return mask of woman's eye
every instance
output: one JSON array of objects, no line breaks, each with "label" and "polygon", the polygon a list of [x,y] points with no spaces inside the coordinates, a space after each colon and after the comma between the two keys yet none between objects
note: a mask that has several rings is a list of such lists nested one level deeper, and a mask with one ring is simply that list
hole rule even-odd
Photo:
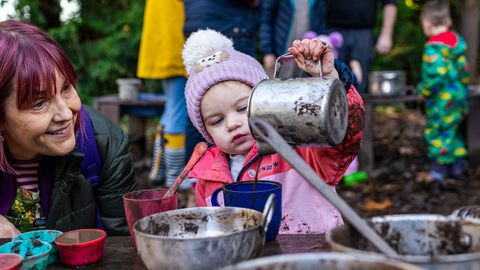
[{"label": "woman's eye", "polygon": [[36,108],[42,108],[44,105],[45,101],[40,101],[36,103],[35,103],[33,107]]},{"label": "woman's eye", "polygon": [[62,91],[67,92],[70,90],[70,86],[72,85],[69,84],[65,86]]}]

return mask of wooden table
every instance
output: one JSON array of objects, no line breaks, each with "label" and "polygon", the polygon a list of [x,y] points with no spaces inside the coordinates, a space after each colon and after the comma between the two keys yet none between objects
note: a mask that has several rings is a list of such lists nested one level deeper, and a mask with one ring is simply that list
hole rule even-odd
[{"label": "wooden table", "polygon": [[[122,237],[107,237],[105,241],[105,253],[103,258],[99,261],[90,265],[81,267],[81,269],[127,269],[135,270],[146,269],[137,253],[130,236]],[[284,254],[309,253],[330,252],[330,245],[326,242],[324,234],[311,234],[307,235],[278,235],[275,240],[266,243],[263,250],[261,257]],[[75,269],[75,267],[70,267],[60,262],[48,266],[47,269]],[[12,239],[0,238],[0,245],[10,241]]]},{"label": "wooden table", "polygon": [[130,143],[137,143],[139,148],[143,151],[145,150],[145,132],[147,125],[147,119],[156,116],[161,116],[167,98],[163,95],[148,94],[142,93],[136,101],[126,101],[119,99],[118,94],[98,97],[94,99],[94,108],[110,118],[115,123],[119,124],[122,115],[127,114],[129,115],[128,127]]},{"label": "wooden table", "polygon": [[[381,97],[369,96],[362,96],[365,106],[365,123],[361,149],[358,154],[359,166],[359,170],[369,173],[374,169],[373,131],[373,104],[383,104],[403,102],[414,102],[418,99],[416,95],[407,95],[405,96],[385,96]],[[470,111],[466,121],[466,146],[469,152],[468,159],[471,167],[474,168],[480,165],[480,102],[480,96],[477,91],[471,91],[470,97]]]}]

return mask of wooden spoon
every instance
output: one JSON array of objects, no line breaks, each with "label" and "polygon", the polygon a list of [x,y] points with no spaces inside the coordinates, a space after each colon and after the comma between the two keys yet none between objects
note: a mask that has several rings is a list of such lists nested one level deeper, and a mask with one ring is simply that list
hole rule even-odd
[{"label": "wooden spoon", "polygon": [[165,194],[162,199],[169,197],[175,194],[175,193],[180,185],[183,181],[184,179],[193,167],[203,155],[204,155],[208,148],[207,144],[204,142],[199,142],[195,147],[191,157],[189,161],[185,167],[180,175],[179,175],[171,186]]}]

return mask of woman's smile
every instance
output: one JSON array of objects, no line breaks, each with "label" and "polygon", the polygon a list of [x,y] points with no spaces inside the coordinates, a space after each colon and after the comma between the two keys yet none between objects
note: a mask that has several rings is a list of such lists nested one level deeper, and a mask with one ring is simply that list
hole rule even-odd
[{"label": "woman's smile", "polygon": [[72,126],[70,123],[67,127],[51,132],[47,132],[46,134],[50,135],[54,135],[54,137],[56,137],[61,138],[66,137],[70,135],[72,130]]}]

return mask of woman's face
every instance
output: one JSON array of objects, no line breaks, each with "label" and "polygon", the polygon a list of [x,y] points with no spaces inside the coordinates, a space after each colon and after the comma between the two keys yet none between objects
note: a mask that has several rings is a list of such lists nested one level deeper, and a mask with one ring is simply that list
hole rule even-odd
[{"label": "woman's face", "polygon": [[68,154],[75,146],[75,137],[74,128],[78,113],[81,108],[81,102],[75,88],[66,82],[62,75],[56,71],[56,86],[58,90],[56,94],[54,93],[47,99],[41,96],[34,103],[31,107],[18,109],[16,105],[16,92],[14,92],[6,99],[6,119],[2,134],[4,137],[7,150],[9,154],[15,157],[23,159],[31,159],[40,155],[53,156],[62,156]]}]

